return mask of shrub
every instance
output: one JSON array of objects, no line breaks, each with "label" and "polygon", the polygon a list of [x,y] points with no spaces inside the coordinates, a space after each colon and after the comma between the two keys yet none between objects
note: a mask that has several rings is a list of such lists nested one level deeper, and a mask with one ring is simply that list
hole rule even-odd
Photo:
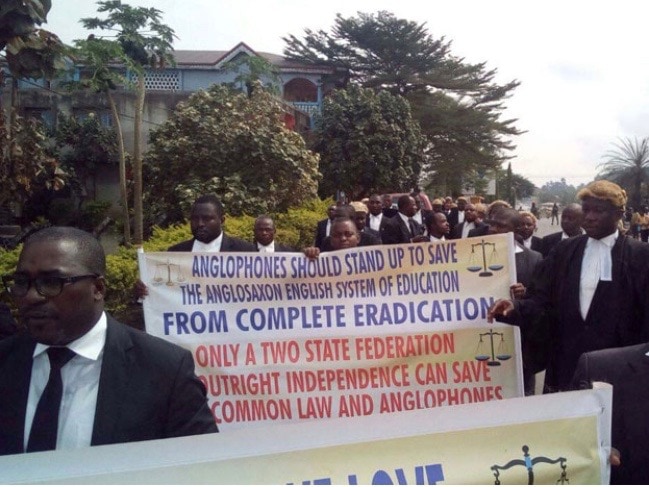
[{"label": "shrub", "polygon": [[[135,248],[119,247],[116,252],[107,255],[106,262],[107,267],[106,274],[107,287],[106,310],[120,318],[134,301],[133,287],[139,276],[137,260],[137,252]],[[276,224],[278,241],[299,249],[312,245],[317,222],[323,218],[328,207],[332,203],[332,199],[321,201],[316,199],[298,209],[292,209],[285,213],[272,215]],[[143,247],[146,252],[164,252],[171,246],[192,237],[188,222],[164,228],[154,227],[150,238],[144,242]],[[223,228],[227,234],[249,241],[253,241],[253,229],[255,217],[245,215],[237,217],[227,217]],[[0,249],[0,275],[8,274],[15,270],[22,245],[13,250]],[[94,208],[102,208],[101,203]],[[129,324],[128,320],[122,319]]]}]

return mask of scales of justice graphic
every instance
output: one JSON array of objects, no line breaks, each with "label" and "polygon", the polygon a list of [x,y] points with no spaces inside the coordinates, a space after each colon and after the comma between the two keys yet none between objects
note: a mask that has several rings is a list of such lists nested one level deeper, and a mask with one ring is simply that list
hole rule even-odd
[{"label": "scales of justice graphic", "polygon": [[[502,332],[497,332],[491,329],[488,332],[480,333],[478,342],[475,353],[475,359],[479,361],[486,361],[488,366],[500,366],[502,361],[509,360],[512,356],[509,350],[509,347],[505,340],[504,333]],[[484,341],[485,336],[489,338],[489,348],[485,354],[485,349],[487,346]],[[497,348],[496,347],[494,341],[494,337],[500,337]]]},{"label": "scales of justice graphic", "polygon": [[558,464],[561,470],[560,477],[556,482],[556,484],[569,484],[570,482],[567,476],[567,459],[564,457],[559,457],[555,459],[552,459],[542,456],[532,458],[529,453],[529,447],[525,444],[522,448],[523,454],[523,459],[514,459],[502,466],[498,465],[494,465],[490,467],[495,477],[494,485],[501,485],[500,478],[501,471],[510,469],[511,467],[522,466],[526,468],[528,473],[528,485],[534,485],[534,466],[539,463],[552,464]]},{"label": "scales of justice graphic", "polygon": [[158,286],[164,284],[171,286],[184,282],[185,278],[182,272],[180,265],[172,263],[167,259],[166,263],[160,264],[156,264],[156,268],[153,280],[153,285]]},{"label": "scales of justice graphic", "polygon": [[[479,272],[479,277],[488,277],[493,275],[493,271],[501,271],[505,266],[497,261],[499,260],[495,242],[494,243],[482,241],[471,245],[471,253],[469,259],[469,264],[467,268],[470,272]],[[476,247],[480,247],[478,252],[479,254],[481,249],[481,262],[480,257],[476,252]],[[488,257],[486,249],[488,247],[492,248]]]}]

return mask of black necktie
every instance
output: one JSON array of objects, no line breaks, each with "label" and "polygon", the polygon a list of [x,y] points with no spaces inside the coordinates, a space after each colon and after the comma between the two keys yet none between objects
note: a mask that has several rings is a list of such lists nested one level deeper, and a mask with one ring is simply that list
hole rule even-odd
[{"label": "black necktie", "polygon": [[410,229],[411,237],[415,237],[417,234],[416,225],[414,219],[410,218],[409,221],[409,225]]},{"label": "black necktie", "polygon": [[60,369],[76,355],[73,351],[65,347],[49,347],[47,351],[50,363],[50,372],[48,382],[37,405],[28,441],[27,452],[54,450],[56,446],[58,429],[58,421],[63,389]]}]

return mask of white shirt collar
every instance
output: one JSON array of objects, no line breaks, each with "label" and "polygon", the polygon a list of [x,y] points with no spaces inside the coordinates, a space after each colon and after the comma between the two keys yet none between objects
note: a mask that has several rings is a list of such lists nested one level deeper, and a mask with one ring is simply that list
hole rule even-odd
[{"label": "white shirt collar", "polygon": [[[562,231],[561,240],[567,239],[572,237],[565,233],[565,231]],[[585,233],[583,229],[580,229],[580,233],[577,235],[583,235]]]},{"label": "white shirt collar", "polygon": [[[408,217],[404,214],[400,212],[398,212],[398,214],[403,221],[407,224],[409,223],[410,217]],[[414,217],[413,218],[414,220]]]},{"label": "white shirt collar", "polygon": [[259,252],[273,253],[275,252],[274,241],[274,240],[268,245],[264,245],[258,242],[257,243],[257,248]]},{"label": "white shirt collar", "polygon": [[222,231],[221,234],[215,239],[207,243],[200,242],[200,241],[195,239],[192,249],[192,252],[219,252],[221,248],[224,233]]},{"label": "white shirt collar", "polygon": [[[103,312],[95,325],[84,335],[66,345],[67,347],[78,355],[92,360],[96,360],[103,349],[106,341],[107,321],[105,312]],[[48,345],[37,343],[32,357],[35,357],[46,351],[49,347]]]},{"label": "white shirt collar", "polygon": [[531,248],[532,238],[532,236],[530,236],[530,237],[524,240],[524,246],[527,248]]},{"label": "white shirt collar", "polygon": [[612,281],[612,262],[611,251],[619,235],[619,231],[617,230],[613,233],[600,239],[596,239],[589,237],[586,244],[586,249],[595,253],[596,257],[595,257],[599,262],[599,278],[603,281]]}]

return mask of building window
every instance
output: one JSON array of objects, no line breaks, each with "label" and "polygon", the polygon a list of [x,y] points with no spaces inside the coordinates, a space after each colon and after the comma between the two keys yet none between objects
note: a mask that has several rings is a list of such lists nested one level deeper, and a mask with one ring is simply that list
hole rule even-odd
[{"label": "building window", "polygon": [[316,84],[304,78],[295,78],[284,85],[284,100],[291,102],[318,102],[318,93]]}]

